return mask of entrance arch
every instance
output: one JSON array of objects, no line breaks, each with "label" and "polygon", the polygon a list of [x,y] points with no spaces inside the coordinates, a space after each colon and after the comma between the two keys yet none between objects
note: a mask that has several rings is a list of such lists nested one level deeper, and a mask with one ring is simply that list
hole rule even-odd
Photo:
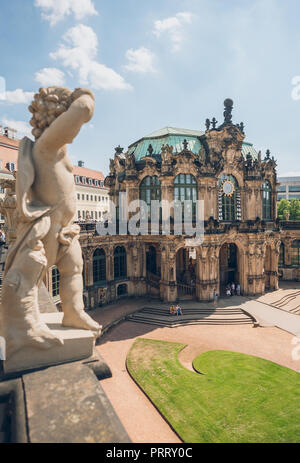
[{"label": "entrance arch", "polygon": [[146,253],[146,265],[147,273],[149,272],[152,274],[156,275],[157,273],[157,261],[156,250],[154,246],[150,245]]},{"label": "entrance arch", "polygon": [[234,282],[235,285],[240,284],[239,265],[239,260],[238,249],[235,243],[224,243],[220,250],[219,262],[220,272],[220,293],[225,293],[226,285],[230,284]]},{"label": "entrance arch", "polygon": [[186,296],[193,297],[195,296],[196,272],[196,260],[194,255],[190,249],[185,248],[181,248],[177,251],[176,258],[176,270],[177,292],[177,296],[180,297]]}]

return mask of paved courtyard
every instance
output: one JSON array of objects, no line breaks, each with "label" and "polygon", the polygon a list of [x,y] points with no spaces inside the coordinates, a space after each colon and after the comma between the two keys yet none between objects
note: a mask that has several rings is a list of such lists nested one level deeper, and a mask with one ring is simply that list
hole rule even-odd
[{"label": "paved courtyard", "polygon": [[[110,366],[113,376],[101,382],[103,387],[133,442],[146,442],[168,443],[181,441],[130,377],[126,370],[126,356],[135,339],[139,337],[176,342],[180,342],[186,346],[179,356],[179,360],[185,368],[192,369],[192,360],[198,355],[208,350],[221,349],[235,351],[260,357],[272,361],[300,372],[300,360],[293,360],[292,356],[294,333],[300,331],[300,317],[262,303],[244,298],[239,301],[240,306],[249,313],[258,318],[263,326],[254,328],[252,324],[228,325],[201,324],[172,327],[162,327],[155,325],[124,321],[109,330],[101,339],[97,348],[105,360]],[[150,304],[148,299],[142,300],[128,300],[92,312],[93,317],[107,326],[124,313],[130,313]],[[228,305],[228,300],[220,300],[218,306]],[[232,304],[235,308],[237,304],[232,297]],[[182,303],[183,309],[186,304]],[[157,301],[158,306],[162,304]]]}]

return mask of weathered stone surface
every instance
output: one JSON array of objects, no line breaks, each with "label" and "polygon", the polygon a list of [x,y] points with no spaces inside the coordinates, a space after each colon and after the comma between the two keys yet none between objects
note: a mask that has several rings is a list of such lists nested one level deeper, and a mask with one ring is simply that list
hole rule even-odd
[{"label": "weathered stone surface", "polygon": [[39,308],[41,313],[49,313],[58,312],[58,310],[44,283],[41,283],[38,293],[38,298]]},{"label": "weathered stone surface", "polygon": [[93,351],[95,340],[93,333],[87,330],[73,329],[62,326],[63,313],[45,313],[41,315],[41,319],[55,335],[59,336],[65,344],[54,346],[50,349],[44,350],[31,347],[23,347],[23,349],[19,350],[9,358],[3,362],[3,369],[5,374],[21,371],[30,370],[46,366],[53,365],[84,359],[93,355]]},{"label": "weathered stone surface", "polygon": [[23,376],[28,417],[29,440],[33,443],[113,443],[130,442],[129,438],[113,409],[102,388],[92,371],[84,365],[76,364],[71,364],[54,367]]}]

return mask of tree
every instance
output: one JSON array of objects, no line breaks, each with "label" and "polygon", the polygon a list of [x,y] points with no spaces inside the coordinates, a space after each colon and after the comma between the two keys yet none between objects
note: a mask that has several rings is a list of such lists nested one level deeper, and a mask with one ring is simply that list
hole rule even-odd
[{"label": "tree", "polygon": [[286,214],[287,212],[290,213],[290,202],[286,199],[281,199],[277,207],[277,213],[278,217],[282,220],[286,220]]},{"label": "tree", "polygon": [[285,199],[281,199],[277,207],[277,213],[278,217],[282,220],[286,220],[286,213],[290,214],[289,215],[289,220],[300,220],[300,201],[297,199],[293,199],[289,200]]},{"label": "tree", "polygon": [[297,199],[291,199],[290,202],[290,220],[300,220],[300,201]]}]

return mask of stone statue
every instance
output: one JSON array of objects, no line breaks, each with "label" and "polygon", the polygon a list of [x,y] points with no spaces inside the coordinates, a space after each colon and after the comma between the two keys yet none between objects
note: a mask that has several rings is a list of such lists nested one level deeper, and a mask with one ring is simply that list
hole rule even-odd
[{"label": "stone statue", "polygon": [[168,144],[166,145],[162,145],[161,150],[161,154],[162,162],[166,164],[170,164],[172,160],[173,146],[169,146]]},{"label": "stone statue", "polygon": [[91,91],[84,89],[76,89],[72,92],[68,89],[60,87],[40,88],[29,109],[33,116],[30,122],[33,127],[32,133],[35,138],[35,143],[26,137],[20,142],[18,161],[18,170],[16,180],[16,192],[18,223],[16,241],[9,250],[5,266],[0,317],[0,335],[5,338],[7,357],[25,346],[44,349],[63,343],[62,339],[50,329],[41,319],[38,304],[38,290],[48,269],[54,265],[58,267],[60,274],[60,293],[63,315],[62,325],[68,327],[91,330],[97,338],[100,333],[100,326],[84,311],[82,271],[83,266],[81,248],[78,240],[80,228],[73,223],[76,207],[74,181],[71,162],[67,154],[67,144],[72,142],[79,132],[82,125],[91,119],[94,109],[94,97]]}]

